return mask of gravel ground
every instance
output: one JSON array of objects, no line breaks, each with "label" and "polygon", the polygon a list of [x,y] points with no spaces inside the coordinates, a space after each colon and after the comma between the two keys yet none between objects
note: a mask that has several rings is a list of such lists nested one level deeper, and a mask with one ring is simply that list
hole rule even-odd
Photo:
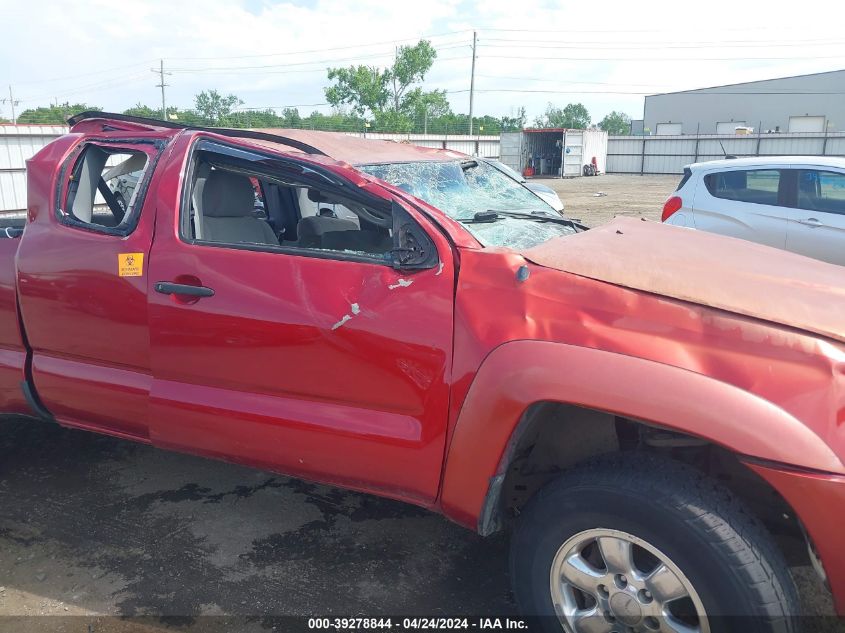
[{"label": "gravel ground", "polygon": [[680,176],[603,175],[595,177],[585,177],[570,179],[535,179],[556,190],[564,202],[567,215],[580,219],[589,226],[596,226],[605,223],[617,215],[621,215],[659,220],[664,202],[675,190],[680,180]]},{"label": "gravel ground", "polygon": [[[516,614],[507,576],[507,540],[501,536],[483,539],[431,513],[396,502],[307,483],[233,465],[163,451],[16,417],[0,424],[0,632],[73,631],[116,633],[174,629],[204,631],[257,631],[290,628],[267,618],[286,615],[465,614],[503,616]],[[678,177],[607,176],[569,180],[543,180],[559,192],[571,215],[594,227],[618,214],[658,219],[662,205],[678,183]],[[806,615],[827,616],[833,613],[829,594],[809,567],[793,567]],[[805,621],[805,631],[845,631],[835,619],[819,617]],[[146,618],[141,620],[114,619],[114,615]]]}]

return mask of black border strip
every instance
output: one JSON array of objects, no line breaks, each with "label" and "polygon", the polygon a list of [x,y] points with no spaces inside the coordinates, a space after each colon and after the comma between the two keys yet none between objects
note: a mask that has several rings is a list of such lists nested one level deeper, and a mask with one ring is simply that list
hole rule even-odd
[{"label": "black border strip", "polygon": [[[61,225],[84,230],[91,232],[121,237],[127,237],[136,229],[145,205],[149,187],[155,171],[167,145],[162,139],[130,138],[107,138],[91,137],[85,139],[77,146],[73,150],[61,166],[58,183],[56,188],[53,214]],[[142,179],[139,183],[134,206],[131,214],[125,223],[112,227],[96,224],[83,222],[62,208],[63,195],[66,189],[66,175],[69,168],[76,165],[87,147],[92,144],[108,144],[121,145],[146,144],[154,146],[156,151],[150,158]]]},{"label": "black border strip", "polygon": [[274,142],[298,149],[308,154],[328,156],[326,153],[308,144],[285,136],[245,129],[219,128],[196,126],[162,120],[96,111],[85,111],[70,117],[67,121],[71,127],[84,120],[99,119],[128,122],[158,128],[199,131],[237,138],[244,138]]}]

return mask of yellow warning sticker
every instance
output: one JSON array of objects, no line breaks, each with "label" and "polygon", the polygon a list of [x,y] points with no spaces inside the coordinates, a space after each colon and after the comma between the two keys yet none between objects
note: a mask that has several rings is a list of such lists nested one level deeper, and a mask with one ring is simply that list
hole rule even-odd
[{"label": "yellow warning sticker", "polygon": [[118,255],[118,268],[120,277],[137,277],[143,275],[143,267],[144,253],[122,253]]}]

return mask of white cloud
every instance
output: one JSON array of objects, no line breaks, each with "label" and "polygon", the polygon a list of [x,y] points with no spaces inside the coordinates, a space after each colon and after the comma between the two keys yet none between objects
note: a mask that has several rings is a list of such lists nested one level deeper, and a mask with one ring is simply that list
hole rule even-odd
[{"label": "white cloud", "polygon": [[[175,73],[167,77],[169,103],[190,107],[194,93],[207,88],[236,93],[251,107],[324,103],[325,66],[352,63],[388,64],[396,41],[411,42],[425,34],[462,31],[433,39],[442,51],[426,82],[428,88],[447,88],[455,111],[467,112],[469,83],[471,28],[479,29],[475,113],[503,115],[524,104],[533,118],[549,103],[584,102],[597,121],[611,109],[624,110],[636,118],[642,113],[642,95],[625,93],[660,92],[834,69],[845,67],[841,31],[845,5],[837,3],[802,13],[770,2],[711,1],[705,10],[695,3],[606,1],[600,4],[546,0],[462,2],[430,0],[424,3],[378,0],[317,0],[277,2],[266,0],[205,0],[201,2],[80,0],[49,2],[16,2],[4,10],[3,36],[0,40],[0,82],[12,85],[23,109],[57,100],[84,101],[117,111],[139,102],[154,106],[161,100],[152,71],[161,57]],[[371,46],[343,49],[366,42]]]}]

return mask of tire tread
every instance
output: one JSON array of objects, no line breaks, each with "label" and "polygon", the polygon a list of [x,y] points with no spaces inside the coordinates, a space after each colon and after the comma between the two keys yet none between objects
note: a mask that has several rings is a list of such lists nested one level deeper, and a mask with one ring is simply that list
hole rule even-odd
[{"label": "tire tread", "polygon": [[537,535],[549,506],[556,499],[563,499],[574,490],[599,486],[625,491],[670,509],[685,518],[685,523],[694,529],[727,560],[733,574],[748,586],[755,616],[769,623],[767,631],[794,631],[797,627],[797,617],[799,612],[797,590],[782,555],[763,526],[730,491],[699,471],[685,464],[659,456],[643,453],[627,453],[600,457],[560,476],[546,485],[528,502],[519,518],[513,539],[511,558],[512,576],[516,571],[515,559],[520,548]]}]

